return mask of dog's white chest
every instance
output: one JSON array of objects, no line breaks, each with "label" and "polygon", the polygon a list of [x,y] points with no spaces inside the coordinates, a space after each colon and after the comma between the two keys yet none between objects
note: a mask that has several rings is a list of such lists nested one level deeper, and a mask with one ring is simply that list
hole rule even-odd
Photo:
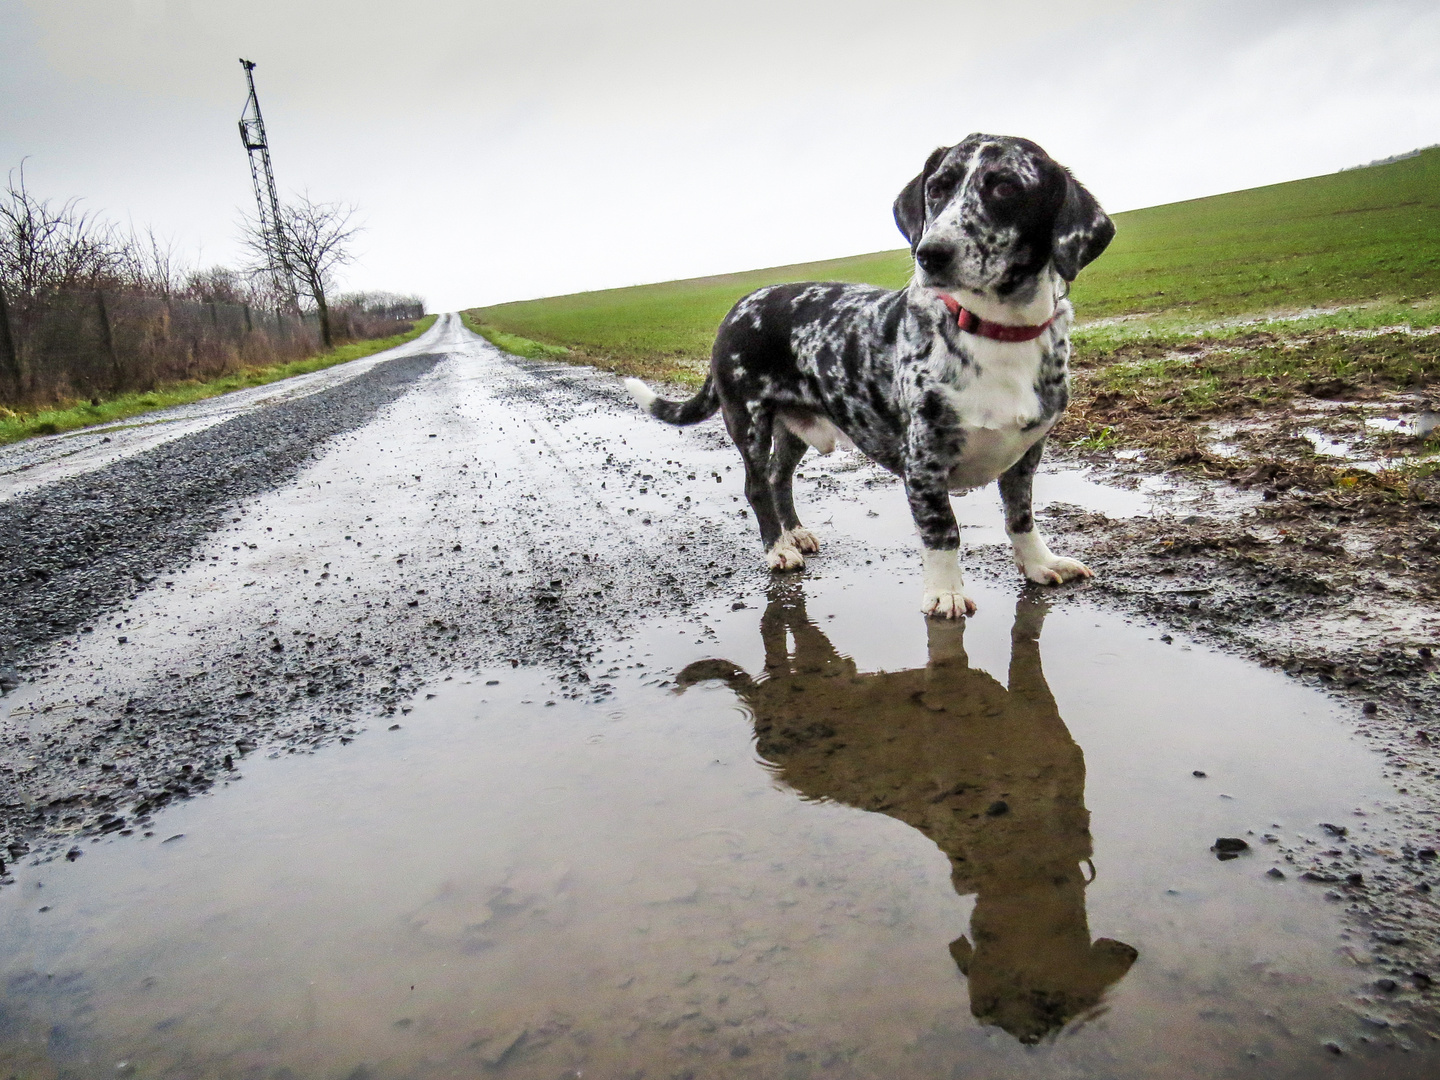
[{"label": "dog's white chest", "polygon": [[991,483],[1014,464],[1048,430],[1049,424],[1036,424],[1044,409],[1034,388],[1043,356],[1040,342],[1004,343],[978,339],[973,351],[975,362],[962,383],[944,388],[950,404],[967,436],[961,456],[950,472],[949,487],[957,492]]},{"label": "dog's white chest", "polygon": [[951,470],[949,477],[949,489],[956,492],[966,491],[989,484],[1011,467],[1045,432],[1047,425],[1024,431],[1017,426],[1006,429],[985,428],[967,430],[967,439],[961,458]]}]

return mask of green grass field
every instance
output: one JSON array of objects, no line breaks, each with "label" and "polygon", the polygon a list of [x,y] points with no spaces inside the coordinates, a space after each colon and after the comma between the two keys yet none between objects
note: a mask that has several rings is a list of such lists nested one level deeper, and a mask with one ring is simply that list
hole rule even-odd
[{"label": "green grass field", "polygon": [[148,391],[128,394],[93,404],[85,402],[27,413],[0,409],[0,446],[38,435],[55,434],[130,418],[157,410],[217,396],[232,391],[266,384],[330,367],[377,353],[412,340],[430,328],[436,320],[436,315],[428,315],[417,321],[410,332],[385,338],[351,343],[303,360],[265,367],[245,368],[213,380],[169,383]]},{"label": "green grass field", "polygon": [[[1314,309],[1347,308],[1295,322],[1294,330],[1395,324],[1436,325],[1440,312],[1440,148],[1399,162],[1118,214],[1118,236],[1101,259],[1083,271],[1072,293],[1082,327],[1080,346],[1207,329],[1216,335],[1238,332],[1233,324],[1244,316],[1286,315]],[[899,288],[912,271],[908,251],[903,249],[835,260],[498,305],[467,311],[472,326],[573,352],[574,358],[626,373],[695,383],[706,365],[715,327],[737,298],[765,284],[803,280],[855,281]]]}]

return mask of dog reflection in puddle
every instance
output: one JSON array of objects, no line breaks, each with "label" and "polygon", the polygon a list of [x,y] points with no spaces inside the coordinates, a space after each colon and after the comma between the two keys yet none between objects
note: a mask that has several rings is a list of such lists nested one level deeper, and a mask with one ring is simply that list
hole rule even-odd
[{"label": "dog reflection in puddle", "polygon": [[956,892],[977,895],[968,936],[959,937],[949,948],[969,984],[972,1013],[984,1024],[997,1025],[1024,1043],[1034,1043],[1099,1006],[1105,991],[1126,974],[1138,954],[1131,946],[1105,937],[1091,942],[1086,913],[1084,865],[1093,871],[1089,813],[1084,804],[1085,759],[1061,718],[1042,672],[1039,639],[1046,607],[1027,590],[1017,604],[1007,688],[989,674],[970,667],[963,647],[964,621],[928,621],[929,661],[925,669],[861,674],[807,618],[799,585],[777,588],[761,620],[766,671],[757,679],[725,660],[692,663],[677,677],[680,690],[709,679],[723,681],[744,701],[753,716],[758,750],[785,783],[806,798],[832,800],[895,818],[923,832],[949,857]]}]

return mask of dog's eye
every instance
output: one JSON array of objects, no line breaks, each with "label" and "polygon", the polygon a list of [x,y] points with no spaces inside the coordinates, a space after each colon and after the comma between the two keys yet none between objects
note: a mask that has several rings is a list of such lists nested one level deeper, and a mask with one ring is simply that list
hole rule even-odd
[{"label": "dog's eye", "polygon": [[991,195],[998,200],[1007,200],[1015,197],[1019,192],[1018,186],[1007,180],[1002,180],[991,186]]}]

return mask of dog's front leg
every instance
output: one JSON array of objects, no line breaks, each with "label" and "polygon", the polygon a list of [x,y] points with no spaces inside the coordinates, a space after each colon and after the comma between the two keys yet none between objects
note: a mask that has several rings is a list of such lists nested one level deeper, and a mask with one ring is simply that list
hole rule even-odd
[{"label": "dog's front leg", "polygon": [[905,484],[912,516],[922,541],[922,613],[939,618],[957,618],[975,613],[976,605],[965,593],[959,561],[959,529],[950,500],[948,488],[948,469],[940,463],[940,457],[914,448],[913,441],[911,459],[906,469]]},{"label": "dog's front leg", "polygon": [[1000,477],[999,486],[1006,517],[1006,531],[1011,541],[1016,566],[1027,579],[1038,584],[1059,584],[1075,579],[1094,577],[1092,571],[1079,561],[1053,554],[1035,527],[1032,510],[1032,495],[1033,479],[1043,452],[1044,441],[1043,437]]}]

